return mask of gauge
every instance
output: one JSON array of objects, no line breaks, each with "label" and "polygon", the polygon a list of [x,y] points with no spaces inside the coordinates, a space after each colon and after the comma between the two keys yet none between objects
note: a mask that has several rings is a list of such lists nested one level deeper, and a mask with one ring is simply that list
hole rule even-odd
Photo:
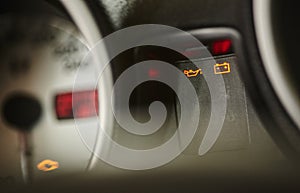
[{"label": "gauge", "polygon": [[[7,175],[14,175],[22,170],[24,174],[29,172],[40,178],[47,175],[49,170],[40,170],[38,166],[44,161],[49,159],[58,164],[55,165],[55,171],[50,170],[52,174],[68,171],[83,171],[88,165],[91,154],[82,141],[76,129],[75,124],[73,119],[58,119],[57,109],[61,109],[68,104],[72,106],[71,98],[62,101],[57,105],[55,99],[59,96],[64,96],[65,93],[72,93],[73,85],[77,70],[80,66],[83,59],[89,50],[85,41],[75,27],[68,21],[57,18],[49,17],[41,18],[10,16],[5,16],[0,19],[1,26],[0,41],[1,56],[0,69],[2,73],[0,80],[1,85],[0,100],[1,110],[5,107],[7,101],[16,96],[20,99],[24,95],[34,99],[41,107],[41,111],[40,116],[36,122],[30,126],[30,131],[26,139],[29,143],[27,151],[31,153],[30,160],[24,161],[21,154],[21,162],[20,168],[9,168],[8,166],[20,164],[10,164],[19,160],[19,155],[20,145],[22,142],[18,133],[21,128],[7,120],[3,111],[0,120],[0,140],[1,146],[6,148],[1,150],[2,155],[12,155],[0,160],[4,163],[2,163],[0,167],[6,168]],[[30,109],[17,106],[17,113],[23,112],[22,116],[30,113]],[[81,68],[94,71],[86,62]],[[94,113],[89,119],[98,119]],[[91,136],[96,136],[95,133],[90,133]],[[85,92],[86,86],[81,93]],[[27,162],[31,162],[29,167]],[[94,74],[89,70],[90,74]],[[23,167],[27,167],[28,171]]]}]

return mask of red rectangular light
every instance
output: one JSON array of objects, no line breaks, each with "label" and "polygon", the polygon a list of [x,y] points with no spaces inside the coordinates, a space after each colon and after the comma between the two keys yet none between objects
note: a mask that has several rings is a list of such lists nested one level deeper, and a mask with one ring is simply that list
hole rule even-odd
[{"label": "red rectangular light", "polygon": [[228,54],[232,52],[232,43],[230,39],[225,39],[221,40],[217,40],[212,43],[211,49],[212,55],[219,55]]},{"label": "red rectangular light", "polygon": [[93,90],[91,91],[86,91],[72,92],[64,93],[56,95],[55,100],[55,105],[56,115],[58,119],[63,119],[80,118],[84,118],[97,116],[99,112],[98,99],[98,94],[97,90]]}]

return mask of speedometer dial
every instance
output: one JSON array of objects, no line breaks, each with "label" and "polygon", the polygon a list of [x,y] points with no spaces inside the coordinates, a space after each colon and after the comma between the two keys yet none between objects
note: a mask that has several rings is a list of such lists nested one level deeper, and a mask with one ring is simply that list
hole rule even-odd
[{"label": "speedometer dial", "polygon": [[[25,179],[32,174],[40,177],[44,175],[43,167],[36,167],[45,160],[53,160],[60,164],[54,174],[71,170],[73,171],[84,170],[88,165],[91,154],[82,142],[75,127],[74,119],[58,119],[57,108],[64,108],[69,105],[72,113],[72,98],[55,106],[55,97],[67,93],[71,93],[73,88],[73,83],[76,76],[76,70],[80,65],[82,60],[89,50],[84,40],[74,26],[69,22],[56,18],[39,18],[27,17],[7,16],[1,18],[0,51],[1,55],[0,70],[2,74],[0,78],[1,87],[0,98],[0,104],[3,112],[0,121],[0,141],[2,149],[1,155],[11,155],[2,160],[1,167],[7,174],[16,176],[22,170]],[[7,120],[3,109],[8,101],[16,96],[22,98],[23,96],[34,99],[40,105],[42,109],[37,121],[33,123],[25,132],[23,127],[15,123],[20,120]],[[11,164],[19,159],[19,151],[24,151],[32,156],[21,155],[21,164]],[[30,109],[20,109],[21,107],[16,111],[23,116],[30,113]],[[96,114],[89,118],[96,119]],[[84,67],[90,68],[87,63]]]}]

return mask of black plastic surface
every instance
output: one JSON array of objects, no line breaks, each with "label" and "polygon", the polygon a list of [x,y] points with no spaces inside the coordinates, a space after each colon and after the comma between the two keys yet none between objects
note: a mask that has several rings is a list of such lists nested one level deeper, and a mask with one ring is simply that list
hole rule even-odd
[{"label": "black plastic surface", "polygon": [[[180,28],[186,30],[198,29],[210,27],[229,27],[239,31],[241,38],[241,53],[238,57],[241,76],[246,86],[247,91],[251,98],[257,113],[276,143],[282,150],[287,155],[293,159],[299,158],[300,150],[300,133],[298,129],[286,112],[275,93],[268,79],[264,70],[256,40],[253,19],[253,9],[251,0],[184,0],[186,1],[178,0],[167,1],[155,0],[137,0],[125,5],[121,11],[118,23],[120,24],[119,28],[140,24],[155,23],[168,25]],[[122,10],[127,10],[123,14]]]}]

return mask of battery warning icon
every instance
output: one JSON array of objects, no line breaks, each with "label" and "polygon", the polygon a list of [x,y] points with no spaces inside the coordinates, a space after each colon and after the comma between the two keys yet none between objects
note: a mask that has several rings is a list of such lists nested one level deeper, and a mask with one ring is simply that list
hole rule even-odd
[{"label": "battery warning icon", "polygon": [[225,62],[221,64],[218,63],[214,65],[214,74],[225,74],[230,73],[231,69],[230,68],[230,64],[227,62]]}]

